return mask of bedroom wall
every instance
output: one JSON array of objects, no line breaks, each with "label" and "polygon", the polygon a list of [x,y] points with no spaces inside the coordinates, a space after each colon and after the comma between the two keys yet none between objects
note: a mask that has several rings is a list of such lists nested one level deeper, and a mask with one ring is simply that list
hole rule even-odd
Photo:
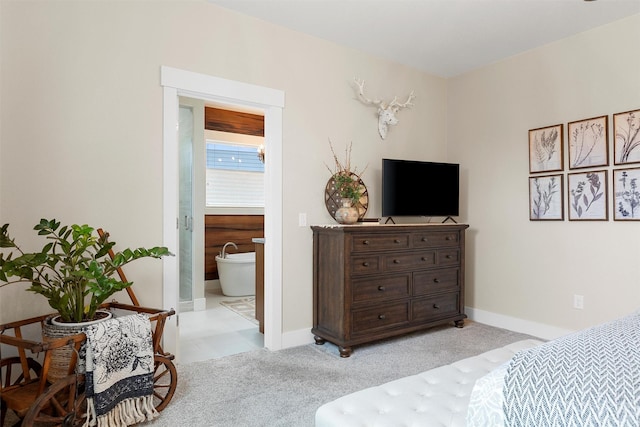
[{"label": "bedroom wall", "polygon": [[[608,222],[580,222],[567,220],[565,192],[565,222],[529,222],[528,187],[528,130],[564,122],[566,160],[566,128],[568,122],[609,114],[609,142],[612,150],[612,114],[640,108],[640,57],[633,54],[640,39],[640,14],[631,17],[545,46],[449,80],[448,112],[449,159],[462,163],[467,184],[461,199],[470,224],[466,303],[473,308],[478,319],[487,322],[495,321],[505,327],[515,326],[511,318],[562,329],[575,330],[620,316],[640,308],[640,222],[614,222],[610,201]],[[584,295],[584,310],[573,309],[573,294]],[[613,181],[609,175],[609,190]]]},{"label": "bedroom wall", "polygon": [[[640,306],[640,223],[529,222],[527,129],[639,108],[639,57],[631,54],[640,35],[638,15],[546,46],[447,81],[358,52],[227,11],[203,1],[167,2],[1,1],[0,14],[0,223],[10,223],[15,236],[30,249],[38,248],[31,228],[42,216],[105,227],[121,247],[159,244],[162,240],[162,96],[158,70],[164,65],[286,91],[283,121],[284,188],[283,331],[297,331],[311,326],[311,231],[297,226],[299,212],[307,213],[309,224],[332,222],[324,207],[323,193],[332,159],[326,141],[330,137],[338,150],[353,140],[353,164],[368,168],[363,178],[370,192],[370,216],[380,216],[380,158],[387,157],[459,161],[462,165],[462,220],[470,223],[467,305],[490,320],[499,315],[565,329],[577,329],[630,311]],[[392,128],[384,143],[377,134],[375,111],[356,102],[350,82],[354,76],[366,79],[369,95],[385,98],[416,91],[415,107],[399,112],[400,124]],[[0,288],[0,323],[48,311],[43,299],[16,286]],[[147,305],[161,305],[161,264],[153,259],[126,268],[140,300]],[[572,297],[577,293],[585,296],[585,310],[572,309]]]},{"label": "bedroom wall", "polygon": [[[309,227],[298,227],[298,212],[306,213],[309,224],[333,222],[324,206],[324,189],[330,174],[324,164],[333,165],[327,141],[330,137],[338,153],[353,141],[352,165],[369,168],[362,178],[370,190],[370,216],[380,215],[380,158],[385,157],[446,161],[446,81],[384,60],[233,13],[203,1],[158,2],[6,1],[0,2],[1,108],[0,223],[10,223],[14,234],[29,250],[38,248],[31,228],[42,217],[54,217],[67,223],[81,222],[106,228],[120,247],[161,244],[162,238],[162,91],[159,78],[161,65],[263,86],[285,91],[286,102],[283,114],[283,331],[309,329],[312,321],[312,236]],[[400,124],[392,128],[384,143],[378,135],[375,109],[357,102],[351,83],[354,75],[366,80],[368,95],[382,98],[403,97],[415,90],[415,107],[399,112]],[[155,260],[144,260],[126,270],[143,305],[160,306],[162,297],[161,264]],[[23,318],[48,310],[42,297],[24,292],[20,286],[0,288],[0,322]]]}]

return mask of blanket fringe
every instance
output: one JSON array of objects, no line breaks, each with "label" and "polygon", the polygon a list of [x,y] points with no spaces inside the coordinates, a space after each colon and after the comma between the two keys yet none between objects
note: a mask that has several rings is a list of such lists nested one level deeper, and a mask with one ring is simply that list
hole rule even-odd
[{"label": "blanket fringe", "polygon": [[117,404],[113,409],[106,414],[96,417],[94,402],[92,398],[87,398],[87,418],[83,427],[125,427],[145,421],[151,421],[159,415],[153,403],[153,395],[149,396],[139,397],[126,399]]}]

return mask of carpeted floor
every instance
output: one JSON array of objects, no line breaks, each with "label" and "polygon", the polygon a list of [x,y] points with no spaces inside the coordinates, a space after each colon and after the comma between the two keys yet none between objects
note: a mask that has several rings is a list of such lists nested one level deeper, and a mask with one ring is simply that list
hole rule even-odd
[{"label": "carpeted floor", "polygon": [[337,347],[328,343],[322,346],[312,344],[273,352],[263,349],[213,360],[178,366],[178,386],[174,398],[158,419],[145,425],[157,427],[189,426],[193,427],[256,426],[313,426],[315,410],[323,404],[349,393],[443,365],[530,337],[526,335],[467,321],[461,330],[448,325],[368,345],[356,346],[351,358],[340,358]]}]

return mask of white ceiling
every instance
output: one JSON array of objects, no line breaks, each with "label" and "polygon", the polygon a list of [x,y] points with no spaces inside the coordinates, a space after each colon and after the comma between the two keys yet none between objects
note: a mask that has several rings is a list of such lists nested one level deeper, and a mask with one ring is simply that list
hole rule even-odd
[{"label": "white ceiling", "polygon": [[407,65],[441,77],[452,77],[531,49],[640,12],[640,0],[601,0],[595,1],[573,0],[209,0],[211,3],[285,27]]}]

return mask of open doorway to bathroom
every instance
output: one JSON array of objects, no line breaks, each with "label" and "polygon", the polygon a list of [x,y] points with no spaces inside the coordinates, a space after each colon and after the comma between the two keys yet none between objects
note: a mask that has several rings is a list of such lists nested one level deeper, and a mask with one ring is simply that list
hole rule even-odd
[{"label": "open doorway to bathroom", "polygon": [[[256,274],[256,250],[264,241],[264,118],[261,111],[238,106],[220,105],[199,99],[180,97],[179,126],[179,221],[180,261],[179,265],[180,285],[180,351],[182,363],[211,359],[264,347],[263,329],[258,327],[256,312],[256,283],[264,283]],[[258,314],[262,312],[263,298],[258,297]]]},{"label": "open doorway to bathroom", "polygon": [[[179,244],[177,223],[178,217],[178,126],[179,97],[184,96],[232,105],[238,105],[261,109],[264,113],[265,144],[269,147],[265,160],[264,271],[264,347],[270,350],[280,350],[284,343],[282,310],[283,300],[282,254],[283,250],[283,195],[282,190],[283,168],[282,143],[283,110],[285,105],[285,93],[280,90],[193,72],[161,65],[160,80],[163,92],[163,245],[172,248],[179,254]],[[178,257],[163,257],[163,307],[169,309],[179,307],[179,290]],[[179,345],[180,327],[180,312],[166,321],[163,337],[163,349],[176,355],[176,360],[180,363],[181,357]]]}]

